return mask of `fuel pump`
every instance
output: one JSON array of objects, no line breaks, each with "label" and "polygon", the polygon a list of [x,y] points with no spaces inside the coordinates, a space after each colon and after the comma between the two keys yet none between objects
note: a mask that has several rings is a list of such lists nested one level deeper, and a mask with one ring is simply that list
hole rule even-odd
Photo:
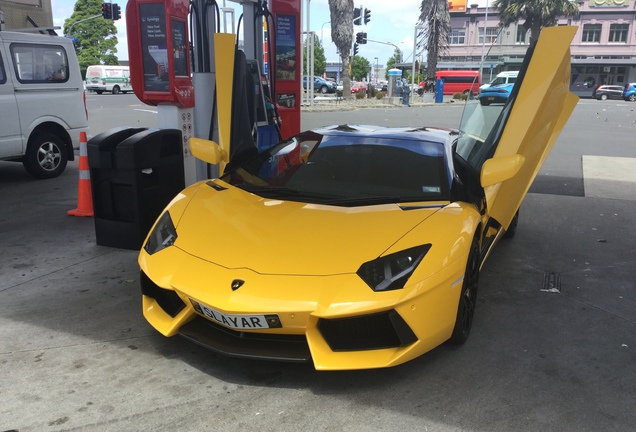
[{"label": "fuel pump", "polygon": [[[236,35],[220,34],[221,9],[214,0],[129,0],[126,10],[132,85],[136,95],[144,103],[157,106],[159,124],[163,127],[182,130],[186,184],[220,175],[219,169],[196,160],[192,155],[189,144],[192,137],[218,142],[226,154],[228,162],[245,151],[266,148],[300,131],[300,105],[299,101],[301,66],[299,61],[300,49],[300,0],[270,0],[272,9],[269,9],[267,0],[243,0],[238,2],[243,8]],[[242,26],[244,36],[242,50],[238,47]],[[268,46],[266,64],[264,57],[264,45]],[[230,56],[230,37],[234,45]]]},{"label": "fuel pump", "polygon": [[[209,132],[196,128],[195,137],[218,143],[220,154],[225,155],[219,164],[222,171],[226,163],[238,162],[242,156],[251,151],[264,149],[300,131],[300,113],[299,94],[301,72],[299,68],[300,0],[273,0],[272,4],[276,6],[278,2],[284,1],[287,5],[282,7],[283,17],[277,17],[275,13],[269,10],[267,1],[258,2],[242,1],[243,11],[238,22],[237,36],[243,30],[244,38],[241,50],[238,36],[232,49],[230,36],[223,34],[215,34],[209,45],[207,60],[213,65],[210,69],[215,76],[214,103],[210,115]],[[279,45],[284,47],[284,60],[279,61],[276,49]],[[207,29],[195,29],[194,34],[207,34]],[[198,80],[195,73],[195,89],[199,102]],[[282,31],[277,31],[278,19],[283,24]],[[214,24],[216,20],[203,19],[196,22],[210,22]],[[287,73],[279,73],[279,66],[285,68]],[[263,53],[268,46],[266,59]],[[196,6],[197,11],[202,10],[202,6]],[[195,56],[200,52],[194,48]],[[263,73],[267,65],[267,76]],[[217,19],[216,26],[221,26]]]}]

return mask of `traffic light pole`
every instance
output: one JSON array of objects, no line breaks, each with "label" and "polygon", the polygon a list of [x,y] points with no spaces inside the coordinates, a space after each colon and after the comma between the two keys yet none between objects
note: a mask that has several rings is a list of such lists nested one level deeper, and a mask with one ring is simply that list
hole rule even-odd
[{"label": "traffic light pole", "polygon": [[366,40],[367,42],[371,42],[383,44],[395,46],[396,50],[401,51],[397,45],[389,42],[385,42],[381,41],[373,40],[367,38]]},{"label": "traffic light pole", "polygon": [[96,18],[102,17],[102,14],[100,14],[87,18],[74,22],[70,27],[67,34],[64,36],[72,37],[72,33],[73,27],[77,24],[87,21],[92,20]]}]

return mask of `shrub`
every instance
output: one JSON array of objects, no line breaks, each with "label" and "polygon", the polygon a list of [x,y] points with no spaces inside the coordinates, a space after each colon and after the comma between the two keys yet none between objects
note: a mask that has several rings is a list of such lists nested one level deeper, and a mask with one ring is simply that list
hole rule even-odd
[{"label": "shrub", "polygon": [[457,93],[453,94],[453,99],[462,100],[464,101],[468,99],[468,94],[466,93]]},{"label": "shrub", "polygon": [[375,98],[379,100],[383,99],[385,97],[386,93],[382,91],[377,91],[379,92],[376,92]]},{"label": "shrub", "polygon": [[364,92],[359,92],[357,93],[356,94],[356,99],[362,99],[366,98],[366,93]]}]

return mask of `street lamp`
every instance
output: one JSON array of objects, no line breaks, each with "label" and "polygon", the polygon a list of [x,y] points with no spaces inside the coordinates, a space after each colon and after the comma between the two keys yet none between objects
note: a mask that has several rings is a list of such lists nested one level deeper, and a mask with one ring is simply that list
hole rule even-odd
[{"label": "street lamp", "polygon": [[321,27],[321,34],[320,41],[322,45],[323,39],[323,30],[325,25],[330,23],[330,21],[323,23]]},{"label": "street lamp", "polygon": [[375,57],[374,60],[376,61],[375,76],[375,83],[377,86],[378,82],[379,66],[378,60],[378,57]]}]

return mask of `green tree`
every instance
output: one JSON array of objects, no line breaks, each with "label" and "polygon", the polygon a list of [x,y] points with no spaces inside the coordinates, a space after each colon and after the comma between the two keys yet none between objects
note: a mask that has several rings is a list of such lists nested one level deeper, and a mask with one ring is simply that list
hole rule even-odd
[{"label": "green tree", "polygon": [[353,14],[354,4],[353,0],[328,0],[330,10],[331,26],[331,37],[340,55],[342,62],[342,70],[341,74],[343,82],[343,94],[345,98],[351,98],[350,85],[350,57],[353,40]]},{"label": "green tree", "polygon": [[352,60],[352,72],[351,74],[353,79],[358,80],[362,80],[362,78],[366,77],[370,72],[371,65],[369,61],[365,58],[360,56],[354,56]]},{"label": "green tree", "polygon": [[[117,51],[116,46],[118,42],[116,36],[117,30],[112,20],[106,20],[101,16],[102,10],[102,0],[77,0],[74,7],[74,11],[70,18],[66,19],[64,23],[64,34],[72,37],[77,38],[76,46],[78,50],[78,59],[83,76],[86,70],[89,65],[100,64],[116,65],[120,63],[116,55]],[[93,17],[98,15],[94,20]]]},{"label": "green tree", "polygon": [[[314,34],[314,67],[313,69],[314,75],[321,76],[326,72],[326,63],[327,63],[323,48],[319,38]],[[307,50],[308,40],[306,39],[303,45],[304,50],[303,53],[303,75],[308,75],[307,60]]]},{"label": "green tree", "polygon": [[393,68],[398,64],[402,63],[403,59],[403,55],[400,49],[396,47],[392,56],[386,61],[386,65],[385,78],[388,79],[388,71]]},{"label": "green tree", "polygon": [[451,30],[450,21],[450,17],[447,0],[422,0],[418,24],[423,25],[423,29],[418,32],[417,43],[418,48],[424,47],[427,52],[427,76],[432,77],[436,76],[438,58],[447,52],[449,44],[449,37]]},{"label": "green tree", "polygon": [[524,19],[523,27],[527,30],[530,30],[531,38],[536,41],[540,34],[541,28],[556,25],[559,17],[566,17],[578,19],[579,15],[579,6],[577,2],[566,0],[495,0],[492,6],[499,11],[500,28],[505,28]]}]

